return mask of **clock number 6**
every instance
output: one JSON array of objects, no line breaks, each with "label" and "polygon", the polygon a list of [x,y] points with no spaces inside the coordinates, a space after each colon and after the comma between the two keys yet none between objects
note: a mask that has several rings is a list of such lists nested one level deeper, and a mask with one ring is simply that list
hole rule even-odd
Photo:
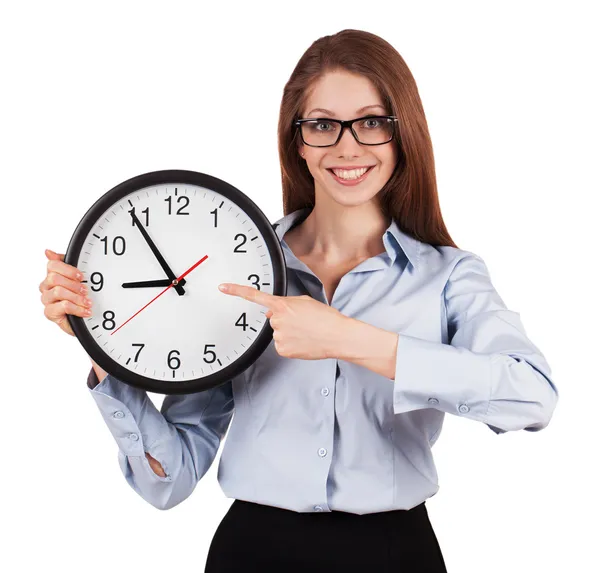
[{"label": "clock number 6", "polygon": [[[168,355],[167,362],[169,368],[173,370],[177,369],[181,366],[181,362],[179,358],[180,352],[177,350],[171,350]],[[178,354],[176,355],[178,356],[173,356],[174,353]]]}]

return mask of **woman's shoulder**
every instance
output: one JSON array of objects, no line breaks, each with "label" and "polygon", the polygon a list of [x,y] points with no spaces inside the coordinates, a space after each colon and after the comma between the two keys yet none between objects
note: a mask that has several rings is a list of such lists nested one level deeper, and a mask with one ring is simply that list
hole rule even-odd
[{"label": "woman's shoulder", "polygon": [[436,273],[445,270],[451,271],[462,259],[469,259],[475,261],[482,261],[482,257],[471,251],[452,246],[444,245],[433,245],[423,242],[419,242],[419,261],[422,266],[429,271]]}]

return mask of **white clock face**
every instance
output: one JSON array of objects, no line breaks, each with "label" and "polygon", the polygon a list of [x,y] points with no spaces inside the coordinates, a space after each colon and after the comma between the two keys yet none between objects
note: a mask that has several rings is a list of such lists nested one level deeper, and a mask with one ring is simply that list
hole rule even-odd
[{"label": "white clock face", "polygon": [[[252,219],[234,202],[214,190],[191,184],[160,184],[134,191],[108,208],[95,222],[84,243],[76,266],[82,271],[93,303],[91,316],[84,319],[85,326],[104,353],[125,368],[148,378],[166,382],[183,382],[209,376],[228,366],[247,351],[268,321],[265,306],[219,292],[218,286],[222,281],[252,286],[273,294],[273,266],[265,240]],[[176,277],[180,277],[195,264],[200,263],[184,277],[183,294],[179,294],[174,286],[165,290],[171,281],[130,213],[131,209]],[[123,284],[163,280],[158,286],[127,287]]]}]

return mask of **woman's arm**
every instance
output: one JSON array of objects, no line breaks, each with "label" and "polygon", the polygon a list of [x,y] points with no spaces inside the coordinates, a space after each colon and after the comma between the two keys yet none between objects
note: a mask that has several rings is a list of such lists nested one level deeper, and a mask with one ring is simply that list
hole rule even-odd
[{"label": "woman's arm", "polygon": [[166,395],[159,411],[144,390],[131,386],[108,374],[99,383],[96,370],[92,366],[88,378],[89,390],[118,446],[118,459],[121,470],[127,482],[142,498],[159,509],[170,509],[188,497],[211,465],[232,418],[234,407],[231,381],[199,393],[179,395]]},{"label": "woman's arm", "polygon": [[[164,470],[159,462],[152,457],[148,452],[144,452],[146,457],[152,470],[160,477],[166,477]],[[104,370],[91,358],[92,366],[98,380],[93,381],[91,388],[95,388],[98,384],[101,381],[109,374]]]},{"label": "woman's arm", "polygon": [[443,293],[447,315],[449,344],[444,344],[384,330],[351,318],[338,341],[337,357],[363,366],[394,381],[394,413],[430,408],[484,422],[497,433],[521,429],[535,431],[546,427],[556,406],[558,392],[552,380],[550,367],[542,353],[526,335],[519,313],[509,310],[493,286],[485,263],[479,256],[469,253],[455,264]]},{"label": "woman's arm", "polygon": [[354,318],[347,317],[347,324],[338,343],[338,349],[335,357],[364,367],[391,380],[395,377],[397,349],[399,334],[394,332],[390,332]]}]

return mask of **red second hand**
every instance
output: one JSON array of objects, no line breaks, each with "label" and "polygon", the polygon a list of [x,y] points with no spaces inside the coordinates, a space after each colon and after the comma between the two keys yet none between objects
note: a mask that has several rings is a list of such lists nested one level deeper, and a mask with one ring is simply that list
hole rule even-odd
[{"label": "red second hand", "polygon": [[[139,310],[122,324],[115,330],[111,332],[111,336],[117,332],[121,328],[136,316],[148,306],[168,290],[174,286],[174,283],[171,284]],[[201,263],[209,257],[206,255],[198,261],[191,267],[187,270],[179,277],[175,280],[178,282],[193,270]]]}]

